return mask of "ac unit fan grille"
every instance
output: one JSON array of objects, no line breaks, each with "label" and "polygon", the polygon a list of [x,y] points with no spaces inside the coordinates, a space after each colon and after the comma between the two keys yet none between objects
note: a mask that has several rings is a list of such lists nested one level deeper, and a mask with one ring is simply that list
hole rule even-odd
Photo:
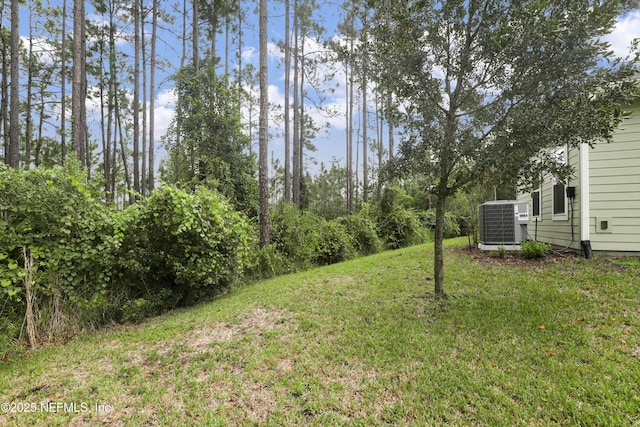
[{"label": "ac unit fan grille", "polygon": [[501,205],[483,205],[481,211],[481,241],[488,244],[501,244],[515,242],[516,240],[514,224],[514,210],[513,205],[507,204]]}]

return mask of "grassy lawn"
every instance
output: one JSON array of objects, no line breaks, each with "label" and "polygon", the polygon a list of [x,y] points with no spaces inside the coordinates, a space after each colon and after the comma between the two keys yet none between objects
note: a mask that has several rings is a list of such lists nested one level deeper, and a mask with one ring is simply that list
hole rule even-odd
[{"label": "grassy lawn", "polygon": [[616,264],[606,260],[571,259],[526,265],[485,264],[456,250],[447,252],[445,288],[451,297],[445,305],[432,300],[432,282],[425,280],[431,273],[432,246],[422,245],[258,283],[237,290],[209,304],[170,313],[137,325],[120,326],[94,334],[87,334],[63,346],[43,349],[0,366],[0,401],[23,413],[0,412],[0,425],[420,425],[638,425],[640,421],[640,264],[632,262]]}]

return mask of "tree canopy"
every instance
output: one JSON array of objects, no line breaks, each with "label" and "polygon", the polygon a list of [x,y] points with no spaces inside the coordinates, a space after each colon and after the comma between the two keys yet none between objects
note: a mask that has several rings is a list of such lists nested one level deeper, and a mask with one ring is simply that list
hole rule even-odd
[{"label": "tree canopy", "polygon": [[632,79],[637,58],[617,59],[602,39],[612,28],[617,17],[632,4],[621,1],[470,0],[389,2],[380,0],[371,2],[376,8],[376,25],[372,32],[374,54],[371,66],[377,68],[378,84],[395,94],[395,108],[386,112],[405,130],[395,171],[408,173],[419,171],[432,176],[434,185],[433,192],[438,196],[436,222],[435,293],[444,297],[442,244],[445,200],[464,185],[497,168],[506,179],[513,179],[518,175],[531,177],[545,169],[555,173],[565,173],[545,154],[545,149],[563,144],[573,146],[609,139],[621,118],[620,106],[630,101],[637,92]]}]

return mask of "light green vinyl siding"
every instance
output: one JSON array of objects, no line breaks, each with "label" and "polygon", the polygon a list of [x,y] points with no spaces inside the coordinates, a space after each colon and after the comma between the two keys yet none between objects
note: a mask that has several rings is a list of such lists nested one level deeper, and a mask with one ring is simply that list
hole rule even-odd
[{"label": "light green vinyl siding", "polygon": [[[603,143],[595,145],[590,154],[590,238],[593,251],[624,252],[640,252],[640,105],[636,104],[631,110],[633,114],[624,120],[617,130],[612,143]],[[602,220],[609,221],[610,229],[606,232],[599,231],[596,223]]]},{"label": "light green vinyl siding", "polygon": [[[629,109],[632,113],[617,130],[611,143],[599,143],[589,150],[590,211],[589,218],[589,227],[591,246],[594,251],[611,252],[634,252],[640,255],[640,103]],[[552,213],[552,177],[547,178],[541,188],[541,220],[537,222],[531,220],[528,227],[530,238],[534,238],[537,229],[537,239],[561,247],[569,247],[580,250],[581,189],[579,163],[580,149],[569,149],[568,160],[575,170],[575,175],[567,185],[576,187],[576,196],[572,208],[569,204],[568,220],[554,220]],[[532,213],[532,203],[530,194],[521,194],[519,200],[528,202]],[[600,221],[608,221],[609,229],[604,232],[596,227]],[[573,211],[573,240],[571,230],[571,215]]]},{"label": "light green vinyl siding", "polygon": [[[554,178],[550,176],[546,177],[540,189],[541,196],[541,218],[537,221],[534,219],[530,220],[528,227],[529,238],[548,243],[560,248],[564,248],[569,247],[575,249],[580,249],[580,211],[579,188],[579,174],[576,172],[576,176],[569,180],[568,185],[576,187],[576,198],[568,203],[566,219],[560,219],[554,218],[553,211],[553,186],[555,182]],[[579,160],[579,150],[575,149],[569,149],[567,155],[567,161],[577,171]],[[532,200],[529,193],[522,196],[518,199],[529,203],[529,212],[532,213]],[[571,226],[573,222],[573,235]]]}]

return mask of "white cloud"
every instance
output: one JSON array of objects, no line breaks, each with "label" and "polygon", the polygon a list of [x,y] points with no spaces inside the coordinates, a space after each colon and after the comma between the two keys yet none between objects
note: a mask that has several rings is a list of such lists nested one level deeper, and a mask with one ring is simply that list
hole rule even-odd
[{"label": "white cloud", "polygon": [[604,40],[608,41],[617,56],[624,57],[628,55],[631,42],[634,38],[640,38],[640,9],[636,9],[618,18],[617,22],[612,33],[605,37]]},{"label": "white cloud", "polygon": [[241,55],[243,63],[252,63],[257,60],[257,56],[255,47],[249,46],[244,48]]}]

